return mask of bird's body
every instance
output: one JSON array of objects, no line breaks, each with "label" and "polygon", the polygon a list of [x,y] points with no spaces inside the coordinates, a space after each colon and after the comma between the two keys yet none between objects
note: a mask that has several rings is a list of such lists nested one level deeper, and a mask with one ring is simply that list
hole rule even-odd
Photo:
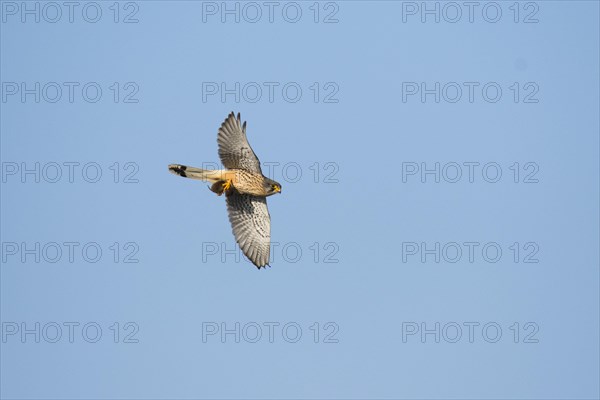
[{"label": "bird's body", "polygon": [[[261,174],[257,174],[252,172],[241,169],[236,169],[208,170],[180,165],[173,164],[168,167],[174,173],[184,177],[206,181],[215,184],[230,182],[231,186],[226,189],[235,189],[238,193],[247,194],[258,196],[268,196],[275,193],[268,193],[266,189],[263,185],[263,182],[268,179]],[[216,191],[211,185],[211,189],[220,195],[224,191]]]},{"label": "bird's body", "polygon": [[239,112],[236,119],[233,111],[222,124],[218,134],[219,155],[225,169],[215,170],[209,170],[177,164],[169,164],[169,171],[180,176],[205,181],[211,183],[210,190],[220,195],[225,193],[229,218],[237,241],[245,255],[260,269],[269,263],[270,243],[270,216],[267,208],[266,197],[281,192],[281,185],[263,175],[260,166],[259,160],[247,141],[246,132],[246,122],[242,126]]}]

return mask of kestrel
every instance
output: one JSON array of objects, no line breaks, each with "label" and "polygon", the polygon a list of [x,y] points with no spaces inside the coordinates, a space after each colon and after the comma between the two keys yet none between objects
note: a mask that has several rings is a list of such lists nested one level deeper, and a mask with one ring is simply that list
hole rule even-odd
[{"label": "kestrel", "polygon": [[270,217],[267,206],[266,197],[281,192],[281,185],[277,182],[264,176],[261,171],[260,162],[247,140],[246,131],[246,122],[241,124],[240,113],[235,116],[232,111],[222,124],[217,134],[218,154],[225,169],[219,170],[208,170],[176,164],[169,165],[169,171],[179,176],[211,182],[210,190],[220,196],[225,193],[229,219],[237,242],[245,255],[259,269],[269,264],[270,244]]}]

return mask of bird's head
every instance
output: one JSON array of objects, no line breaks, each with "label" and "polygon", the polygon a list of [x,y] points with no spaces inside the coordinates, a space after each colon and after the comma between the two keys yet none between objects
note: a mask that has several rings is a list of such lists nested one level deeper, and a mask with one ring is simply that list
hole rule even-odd
[{"label": "bird's head", "polygon": [[267,193],[267,197],[268,196],[278,193],[281,193],[281,185],[277,182],[273,180],[266,178],[268,179],[265,179],[264,184],[265,192]]}]

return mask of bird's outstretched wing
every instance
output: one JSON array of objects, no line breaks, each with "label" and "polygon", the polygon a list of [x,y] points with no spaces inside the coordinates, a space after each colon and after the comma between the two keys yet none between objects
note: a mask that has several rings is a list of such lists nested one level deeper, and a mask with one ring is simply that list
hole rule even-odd
[{"label": "bird's outstretched wing", "polygon": [[238,112],[237,119],[232,111],[222,124],[219,130],[217,139],[219,156],[225,168],[232,169],[242,169],[257,173],[262,174],[259,160],[249,144],[246,135],[246,122],[241,124],[240,114]]},{"label": "bird's outstretched wing", "polygon": [[246,194],[241,194],[235,191],[230,191],[227,195],[226,199],[229,218],[235,238],[243,252],[253,264],[259,268],[266,266],[269,262],[270,248],[270,218],[265,197],[259,197]]}]

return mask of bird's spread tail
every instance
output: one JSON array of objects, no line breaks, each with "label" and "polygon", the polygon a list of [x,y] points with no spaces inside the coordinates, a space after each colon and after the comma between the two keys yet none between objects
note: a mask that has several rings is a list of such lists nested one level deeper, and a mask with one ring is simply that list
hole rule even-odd
[{"label": "bird's spread tail", "polygon": [[218,170],[208,170],[176,164],[170,164],[168,168],[171,173],[184,177],[211,182],[216,182],[222,179],[222,172]]}]

